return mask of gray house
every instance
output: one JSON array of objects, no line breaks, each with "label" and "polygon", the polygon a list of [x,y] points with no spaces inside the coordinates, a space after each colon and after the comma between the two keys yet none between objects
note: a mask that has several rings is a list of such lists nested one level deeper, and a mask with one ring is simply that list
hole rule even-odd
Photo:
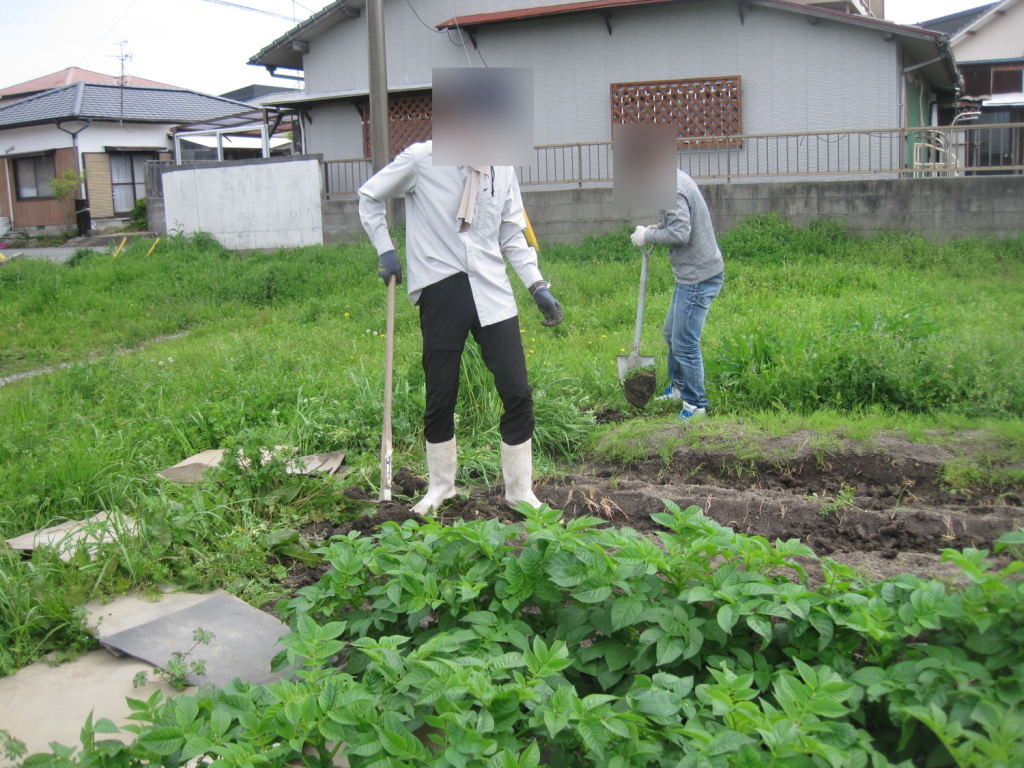
[{"label": "gray house", "polygon": [[[680,126],[680,138],[890,128],[920,125],[920,110],[907,111],[908,88],[923,89],[925,99],[953,96],[960,80],[947,38],[942,33],[881,21],[881,3],[796,3],[777,0],[712,1],[660,0],[599,0],[557,4],[526,0],[473,0],[473,13],[452,18],[449,0],[384,0],[393,153],[430,136],[431,74],[433,67],[534,67],[535,145],[557,145],[609,141],[614,122],[663,121],[668,113]],[[305,77],[305,89],[273,101],[301,111],[303,151],[321,153],[326,161],[370,157],[368,121],[367,28],[357,0],[334,2],[253,56],[248,63]],[[850,14],[829,9],[842,5]]]}]

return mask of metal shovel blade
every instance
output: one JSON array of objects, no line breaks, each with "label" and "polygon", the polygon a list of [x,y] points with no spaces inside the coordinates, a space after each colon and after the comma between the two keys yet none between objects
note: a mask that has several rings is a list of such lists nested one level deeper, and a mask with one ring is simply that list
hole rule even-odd
[{"label": "metal shovel blade", "polygon": [[643,356],[635,354],[617,356],[617,363],[620,382],[624,382],[629,372],[638,368],[654,367],[655,363],[655,357]]}]

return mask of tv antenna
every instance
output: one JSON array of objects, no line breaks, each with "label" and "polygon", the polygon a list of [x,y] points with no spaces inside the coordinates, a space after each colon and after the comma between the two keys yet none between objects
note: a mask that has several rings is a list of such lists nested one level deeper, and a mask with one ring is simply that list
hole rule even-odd
[{"label": "tv antenna", "polygon": [[119,78],[120,94],[120,112],[119,123],[123,123],[124,101],[124,87],[126,83],[126,70],[125,63],[132,60],[132,54],[124,51],[124,46],[128,44],[127,39],[114,44],[119,47],[119,54],[115,55],[108,55],[108,57],[119,59],[120,65],[120,74]]}]

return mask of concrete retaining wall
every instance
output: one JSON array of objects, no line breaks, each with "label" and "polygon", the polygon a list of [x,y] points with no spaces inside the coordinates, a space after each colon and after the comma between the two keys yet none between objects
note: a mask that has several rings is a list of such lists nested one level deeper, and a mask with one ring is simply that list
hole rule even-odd
[{"label": "concrete retaining wall", "polygon": [[795,225],[803,227],[822,219],[844,219],[850,231],[865,234],[894,230],[917,230],[930,239],[943,240],[971,236],[1006,238],[1024,234],[1024,176],[991,176],[962,178],[865,180],[745,184],[717,184],[703,187],[718,230],[727,232],[747,216],[755,213],[775,211]]},{"label": "concrete retaining wall", "polygon": [[228,249],[243,250],[315,245],[323,242],[321,157],[317,154],[226,162],[167,168],[162,175],[166,229],[175,230],[179,228],[187,235],[200,231],[208,232]]},{"label": "concrete retaining wall", "polygon": [[[748,215],[774,211],[801,228],[821,219],[845,219],[851,232],[866,234],[897,229],[919,231],[927,237],[940,240],[966,236],[1014,237],[1024,233],[1024,175],[938,179],[895,179],[715,184],[702,185],[719,234],[729,231]],[[657,221],[657,211],[616,211],[612,206],[610,186],[578,189],[524,190],[523,200],[536,234],[542,242],[576,242],[585,235],[605,233],[624,225]],[[323,202],[324,242],[354,242],[365,236],[359,222],[357,201],[351,198]],[[396,224],[404,224],[404,200],[395,200]]]},{"label": "concrete retaining wall", "polygon": [[164,199],[156,197],[147,197],[147,228],[149,232],[164,233],[167,231],[165,214]]}]

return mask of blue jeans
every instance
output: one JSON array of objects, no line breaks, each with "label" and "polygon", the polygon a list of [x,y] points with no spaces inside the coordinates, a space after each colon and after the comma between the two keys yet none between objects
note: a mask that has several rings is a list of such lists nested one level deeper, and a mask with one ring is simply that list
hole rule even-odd
[{"label": "blue jeans", "polygon": [[722,288],[724,277],[724,272],[700,283],[690,285],[676,284],[664,327],[664,337],[669,347],[668,364],[668,374],[671,385],[680,390],[686,403],[699,408],[706,408],[709,404],[705,392],[703,360],[700,347],[701,335],[711,304]]}]

